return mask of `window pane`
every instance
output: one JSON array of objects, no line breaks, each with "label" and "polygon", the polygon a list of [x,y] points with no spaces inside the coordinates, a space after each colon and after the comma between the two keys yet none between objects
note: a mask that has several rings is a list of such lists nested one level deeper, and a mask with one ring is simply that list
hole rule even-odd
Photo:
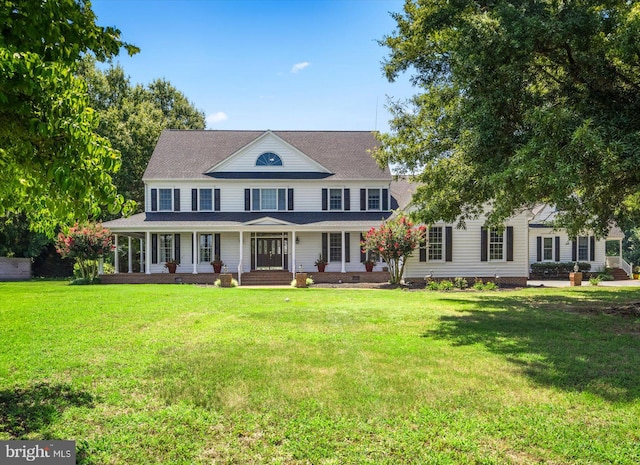
[{"label": "window pane", "polygon": [[443,260],[443,244],[442,227],[431,227],[429,230],[429,237],[428,260]]},{"label": "window pane", "polygon": [[582,237],[578,237],[578,260],[581,261],[588,261],[589,257],[589,242],[588,237],[584,236],[580,236]]},{"label": "window pane", "polygon": [[286,208],[286,190],[284,189],[278,189],[278,210],[282,211],[287,209]]},{"label": "window pane", "polygon": [[200,234],[200,262],[206,263],[212,261],[212,234]]},{"label": "window pane", "polygon": [[490,232],[489,245],[489,260],[503,260],[503,252],[504,234],[493,227]]},{"label": "window pane", "polygon": [[340,262],[342,261],[342,237],[341,233],[330,233],[329,249],[329,261],[331,262],[335,261]]},{"label": "window pane", "polygon": [[172,210],[172,189],[159,189],[159,210]]},{"label": "window pane", "polygon": [[261,189],[261,210],[277,210],[277,189]]},{"label": "window pane", "polygon": [[159,237],[159,262],[164,263],[173,258],[173,250],[172,246],[173,242],[173,234],[160,234]]},{"label": "window pane", "polygon": [[330,189],[330,200],[329,204],[330,210],[342,210],[342,189]]},{"label": "window pane", "polygon": [[212,189],[200,189],[200,210],[212,210]]},{"label": "window pane", "polygon": [[369,189],[368,192],[368,209],[371,210],[379,210],[380,208],[380,189]]},{"label": "window pane", "polygon": [[553,238],[548,237],[544,237],[546,238],[543,238],[543,260],[552,260],[553,258]]}]

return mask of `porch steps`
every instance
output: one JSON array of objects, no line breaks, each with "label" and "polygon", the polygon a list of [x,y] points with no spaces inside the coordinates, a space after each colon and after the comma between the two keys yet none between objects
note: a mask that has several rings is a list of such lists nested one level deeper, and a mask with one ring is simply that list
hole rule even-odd
[{"label": "porch steps", "polygon": [[630,278],[627,274],[623,269],[619,268],[612,268],[611,270],[611,274],[614,278],[616,280],[627,280]]},{"label": "porch steps", "polygon": [[273,271],[254,271],[243,273],[241,277],[241,282],[242,286],[262,286],[285,285],[289,285],[294,278],[292,273],[288,271],[283,271],[275,270]]}]

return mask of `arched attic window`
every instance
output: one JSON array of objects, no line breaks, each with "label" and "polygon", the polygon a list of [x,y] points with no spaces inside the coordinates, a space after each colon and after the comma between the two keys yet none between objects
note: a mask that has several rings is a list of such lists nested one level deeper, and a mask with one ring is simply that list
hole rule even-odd
[{"label": "arched attic window", "polygon": [[256,166],[282,166],[283,164],[281,158],[277,154],[270,152],[265,152],[258,157],[256,161]]}]

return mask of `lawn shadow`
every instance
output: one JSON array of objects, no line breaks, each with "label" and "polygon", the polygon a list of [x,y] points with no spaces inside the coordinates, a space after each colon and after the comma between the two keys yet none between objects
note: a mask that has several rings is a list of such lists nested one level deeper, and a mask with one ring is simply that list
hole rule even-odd
[{"label": "lawn shadow", "polygon": [[56,421],[67,408],[77,406],[93,407],[94,399],[90,393],[82,390],[76,390],[67,384],[38,383],[24,388],[6,389],[0,391],[0,432],[8,433],[11,439],[25,439],[32,433],[40,433],[44,439],[56,439],[49,436],[47,430],[49,426]]},{"label": "lawn shadow", "polygon": [[[521,367],[522,372],[537,384],[554,387],[566,391],[587,392],[613,402],[630,402],[640,398],[640,319],[608,311],[618,298],[606,292],[591,292],[587,294],[539,295],[508,296],[494,295],[483,296],[474,301],[460,299],[460,315],[440,317],[438,328],[424,333],[423,337],[449,340],[454,345],[481,345]],[[450,303],[457,299],[446,299]]]}]

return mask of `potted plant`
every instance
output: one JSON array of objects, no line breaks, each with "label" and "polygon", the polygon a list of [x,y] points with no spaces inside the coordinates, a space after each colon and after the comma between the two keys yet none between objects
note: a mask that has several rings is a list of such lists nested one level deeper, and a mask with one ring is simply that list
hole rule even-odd
[{"label": "potted plant", "polygon": [[324,272],[325,270],[325,268],[328,263],[322,256],[321,253],[318,258],[315,262],[314,265],[317,266],[319,272]]},{"label": "potted plant", "polygon": [[376,261],[372,259],[368,259],[362,263],[365,265],[366,272],[372,272],[374,267],[376,263]]},{"label": "potted plant", "polygon": [[214,273],[218,274],[221,273],[222,266],[224,266],[224,262],[222,261],[218,255],[216,255],[211,263],[213,267],[214,271]]},{"label": "potted plant", "polygon": [[178,263],[177,261],[173,259],[170,259],[166,261],[164,266],[168,269],[169,273],[175,273],[178,265]]}]

